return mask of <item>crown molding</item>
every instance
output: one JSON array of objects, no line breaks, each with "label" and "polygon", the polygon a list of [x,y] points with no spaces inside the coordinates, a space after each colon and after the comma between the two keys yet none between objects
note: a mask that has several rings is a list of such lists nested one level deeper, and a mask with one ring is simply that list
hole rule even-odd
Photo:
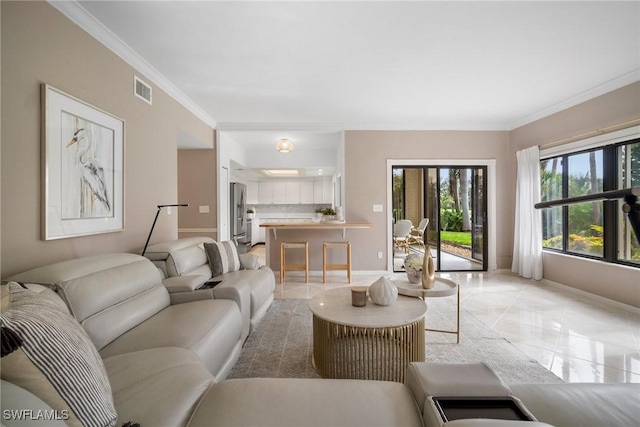
[{"label": "crown molding", "polygon": [[586,91],[525,117],[510,124],[507,130],[513,130],[556,113],[572,107],[630,84],[640,81],[640,69],[636,69],[631,72]]},{"label": "crown molding", "polygon": [[247,123],[219,122],[217,129],[220,131],[293,131],[322,132],[361,131],[509,131],[509,127],[505,124],[489,125],[485,123],[451,123],[447,124],[429,123],[416,123],[398,124],[372,123],[368,124],[364,123]]},{"label": "crown molding", "polygon": [[49,4],[101,43],[128,64],[161,89],[201,120],[212,128],[216,128],[217,122],[212,117],[185,94],[160,72],[150,64],[79,4],[74,0],[48,0]]}]

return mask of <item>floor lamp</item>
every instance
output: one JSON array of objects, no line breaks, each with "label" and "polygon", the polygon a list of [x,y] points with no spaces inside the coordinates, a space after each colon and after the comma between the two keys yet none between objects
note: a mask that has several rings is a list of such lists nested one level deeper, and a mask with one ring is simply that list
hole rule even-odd
[{"label": "floor lamp", "polygon": [[167,205],[157,205],[157,211],[151,228],[149,234],[142,252],[142,256],[144,256],[147,248],[156,223],[161,210],[166,207],[186,207],[189,205],[187,204],[169,204]]}]

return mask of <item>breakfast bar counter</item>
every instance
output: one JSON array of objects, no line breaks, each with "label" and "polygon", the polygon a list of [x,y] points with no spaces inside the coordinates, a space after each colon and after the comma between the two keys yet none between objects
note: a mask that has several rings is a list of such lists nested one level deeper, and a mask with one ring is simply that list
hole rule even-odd
[{"label": "breakfast bar counter", "polygon": [[277,230],[309,229],[319,230],[317,229],[337,230],[341,230],[343,239],[346,237],[346,229],[357,229],[370,228],[372,224],[367,222],[350,222],[328,221],[320,221],[314,222],[306,221],[304,222],[269,222],[263,223],[259,226],[274,230],[273,231],[274,238],[277,238]]},{"label": "breakfast bar counter", "polygon": [[[360,234],[367,233],[372,226],[370,222],[350,221],[343,222],[333,221],[271,221],[260,224],[267,232],[265,237],[266,251],[266,264],[276,272],[280,271],[280,243],[285,242],[308,242],[309,248],[309,258],[310,270],[315,272],[322,271],[322,246],[324,241],[335,242],[349,240],[350,237],[362,240]],[[335,250],[328,254],[327,262],[330,264],[343,263],[345,258],[344,251]],[[296,264],[303,263],[303,251],[295,251],[291,252],[291,258],[287,254],[287,261]]]}]

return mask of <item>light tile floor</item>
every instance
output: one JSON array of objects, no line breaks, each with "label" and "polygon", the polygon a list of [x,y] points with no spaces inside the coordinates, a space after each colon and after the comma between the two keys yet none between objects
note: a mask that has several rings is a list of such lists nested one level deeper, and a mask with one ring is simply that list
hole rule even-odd
[{"label": "light tile floor", "polygon": [[[470,273],[441,273],[442,277],[458,280],[461,287],[461,306],[473,315],[566,382],[640,382],[640,310],[623,308],[604,300],[590,297],[540,281],[527,280],[513,274],[501,272],[491,273],[474,272]],[[321,273],[312,274],[309,283],[305,283],[292,272],[285,280],[285,284],[276,283],[275,298],[310,298],[318,292],[340,286],[348,286],[343,274],[337,273],[329,277],[328,283],[323,284]],[[352,285],[370,285],[380,276],[353,272]],[[428,298],[428,304],[444,304],[455,305],[455,298]],[[259,248],[256,253],[261,255]]]}]

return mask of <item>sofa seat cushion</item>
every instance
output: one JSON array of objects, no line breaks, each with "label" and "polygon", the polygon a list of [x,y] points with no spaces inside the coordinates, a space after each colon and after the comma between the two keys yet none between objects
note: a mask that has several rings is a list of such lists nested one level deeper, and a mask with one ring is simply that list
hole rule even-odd
[{"label": "sofa seat cushion", "polygon": [[207,395],[203,398],[190,421],[189,426],[223,426],[227,427],[236,426],[248,427],[253,426],[305,427],[350,426],[408,426],[422,427],[422,420],[410,392],[403,384],[391,382],[355,380],[311,379],[283,379],[251,378],[249,379],[229,380],[213,385]]},{"label": "sofa seat cushion", "polygon": [[179,348],[155,348],[104,358],[104,364],[111,382],[115,407],[118,412],[120,425],[130,421],[145,426],[184,426],[202,396],[213,382],[213,378],[201,363],[199,359],[192,351]]},{"label": "sofa seat cushion", "polygon": [[230,356],[241,341],[242,327],[242,318],[238,307],[235,302],[227,300],[203,300],[169,306],[147,320],[122,335],[100,351],[102,357],[108,357],[129,352],[160,347],[178,347],[192,350],[200,359],[210,372],[216,375],[224,368]]},{"label": "sofa seat cushion", "polygon": [[236,281],[242,279],[246,281],[250,286],[251,312],[251,318],[259,311],[266,302],[273,298],[273,294],[275,287],[275,277],[271,269],[266,266],[256,270],[240,270],[224,274],[216,277],[212,280],[217,281],[232,280]]},{"label": "sofa seat cushion", "polygon": [[640,416],[640,384],[625,383],[617,384],[571,383],[569,384],[515,384],[509,386],[514,395],[518,397],[529,411],[535,416],[538,421],[557,426],[570,426],[593,427],[601,426],[616,427],[638,425],[638,420]]}]

